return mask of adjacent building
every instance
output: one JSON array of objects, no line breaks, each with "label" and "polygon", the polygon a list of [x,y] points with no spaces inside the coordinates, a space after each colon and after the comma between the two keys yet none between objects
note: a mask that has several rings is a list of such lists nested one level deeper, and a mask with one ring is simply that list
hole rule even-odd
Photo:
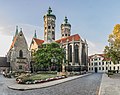
[{"label": "adjacent building", "polygon": [[88,72],[108,72],[108,70],[118,70],[119,72],[120,68],[120,64],[113,64],[113,62],[109,59],[111,58],[108,58],[104,55],[106,54],[95,54],[90,56],[89,57],[88,70]]},{"label": "adjacent building", "polygon": [[31,59],[30,54],[31,54],[29,50],[28,49],[27,41],[26,40],[22,31],[22,28],[19,33],[18,29],[18,25],[16,28],[16,33],[14,37],[13,36],[13,41],[9,50],[7,54],[7,62],[11,63],[10,64],[10,70],[13,71],[29,71],[30,69],[30,61]]}]

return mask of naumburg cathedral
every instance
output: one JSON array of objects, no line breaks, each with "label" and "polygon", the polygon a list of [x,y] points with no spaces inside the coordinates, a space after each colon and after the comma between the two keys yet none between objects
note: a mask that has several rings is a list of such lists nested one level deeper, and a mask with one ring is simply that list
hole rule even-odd
[{"label": "naumburg cathedral", "polygon": [[[88,46],[87,42],[80,37],[79,34],[77,34],[71,35],[71,25],[68,21],[68,18],[66,17],[64,18],[64,22],[62,23],[60,27],[61,29],[61,38],[59,39],[55,39],[55,33],[56,35],[55,31],[56,23],[56,17],[52,12],[50,6],[47,12],[44,16],[44,40],[37,38],[36,30],[31,42],[30,47],[28,47],[27,42],[23,33],[22,29],[18,30],[18,27],[16,27],[16,32],[13,38],[13,41],[7,54],[6,58],[7,62],[5,63],[9,64],[9,70],[16,71],[30,71],[31,56],[31,52],[34,52],[38,50],[42,44],[55,42],[60,44],[61,48],[64,48],[66,52],[66,60],[68,60],[69,65],[74,66],[87,66],[88,60]],[[1,69],[0,67],[0,71],[4,69],[3,68]],[[6,68],[8,69],[7,66]]]}]

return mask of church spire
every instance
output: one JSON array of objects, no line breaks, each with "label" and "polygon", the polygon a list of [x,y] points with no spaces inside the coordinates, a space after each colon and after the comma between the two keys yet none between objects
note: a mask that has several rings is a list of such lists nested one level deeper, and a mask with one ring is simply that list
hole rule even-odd
[{"label": "church spire", "polygon": [[37,38],[36,30],[35,29],[34,38]]},{"label": "church spire", "polygon": [[52,10],[50,6],[47,12],[49,13],[47,14],[50,14],[52,13]]},{"label": "church spire", "polygon": [[18,35],[18,26],[16,26],[16,31],[15,36]]}]

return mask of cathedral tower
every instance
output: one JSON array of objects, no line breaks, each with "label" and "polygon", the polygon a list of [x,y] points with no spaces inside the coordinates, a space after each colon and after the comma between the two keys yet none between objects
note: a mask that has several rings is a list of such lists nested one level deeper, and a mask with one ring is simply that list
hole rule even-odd
[{"label": "cathedral tower", "polygon": [[61,25],[61,38],[63,38],[67,37],[71,35],[71,24],[68,23],[68,20],[66,16],[64,20],[64,21]]},{"label": "cathedral tower", "polygon": [[53,13],[52,15],[52,11],[50,7],[49,6],[49,10],[48,8],[47,14],[44,15],[44,41],[47,42],[51,42],[55,40],[55,23],[56,17]]}]

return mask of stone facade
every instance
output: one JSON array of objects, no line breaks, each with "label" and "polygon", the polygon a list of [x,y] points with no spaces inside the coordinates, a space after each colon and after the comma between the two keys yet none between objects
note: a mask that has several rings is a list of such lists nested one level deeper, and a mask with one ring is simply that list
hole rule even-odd
[{"label": "stone facade", "polygon": [[[72,66],[87,66],[88,60],[88,45],[86,41],[87,40],[82,40],[80,36],[78,34],[72,35],[71,34],[71,25],[68,21],[67,17],[65,17],[64,21],[61,25],[61,38],[57,40],[55,40],[55,25],[56,27],[55,22],[56,16],[51,13],[52,12],[51,8],[49,8],[48,13],[44,15],[44,41],[37,38],[38,39],[40,44],[36,44],[35,38],[34,40],[33,38],[30,46],[30,50],[33,51],[38,49],[43,42],[45,43],[49,43],[54,42],[59,43],[61,46],[61,48],[64,48],[66,53],[66,59],[68,64]],[[50,32],[50,36],[49,34]]]},{"label": "stone facade", "polygon": [[16,34],[15,35],[11,46],[10,49],[7,54],[7,62],[10,62],[10,69],[13,71],[29,71],[30,69],[30,62],[31,58],[30,55],[30,51],[28,50],[28,46],[26,40],[22,31],[22,28],[18,34],[17,30],[18,32],[18,29],[16,29]]}]

